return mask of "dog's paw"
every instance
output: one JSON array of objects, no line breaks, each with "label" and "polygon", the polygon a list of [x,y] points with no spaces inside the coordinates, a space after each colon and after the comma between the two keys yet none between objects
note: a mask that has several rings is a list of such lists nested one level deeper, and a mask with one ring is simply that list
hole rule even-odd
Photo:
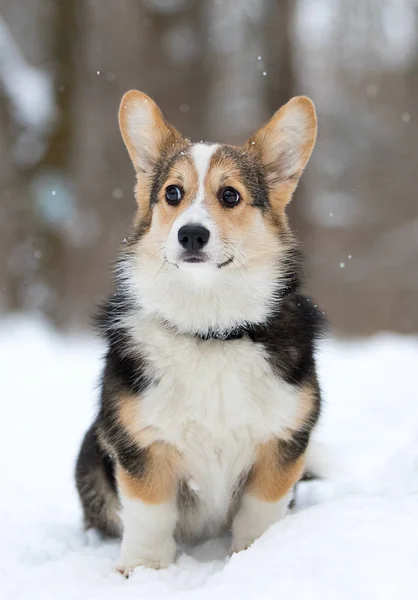
[{"label": "dog's paw", "polygon": [[239,538],[233,539],[231,548],[230,553],[231,556],[236,553],[243,551],[247,549],[256,541],[257,537],[242,537],[244,538]]},{"label": "dog's paw", "polygon": [[125,561],[119,560],[114,567],[116,571],[127,579],[134,569],[138,567],[143,567],[157,570],[166,568],[170,565],[172,561],[167,561],[155,559],[145,558],[139,558],[132,561]]},{"label": "dog's paw", "polygon": [[135,552],[124,552],[123,549],[119,559],[115,566],[115,570],[125,577],[129,577],[130,574],[135,568],[140,566],[157,570],[166,568],[175,561],[176,545],[174,540],[166,540],[162,545],[145,546],[137,548]]}]

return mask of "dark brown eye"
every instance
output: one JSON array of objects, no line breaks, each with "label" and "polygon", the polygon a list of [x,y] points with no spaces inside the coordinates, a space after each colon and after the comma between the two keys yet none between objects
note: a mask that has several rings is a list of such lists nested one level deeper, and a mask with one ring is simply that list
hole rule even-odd
[{"label": "dark brown eye", "polygon": [[177,186],[175,185],[171,185],[166,188],[165,193],[165,197],[168,204],[172,206],[177,206],[182,198],[183,194],[183,191]]},{"label": "dark brown eye", "polygon": [[222,202],[226,207],[231,208],[237,205],[240,201],[240,196],[239,192],[235,189],[231,187],[227,187],[222,190],[221,189],[220,198]]}]

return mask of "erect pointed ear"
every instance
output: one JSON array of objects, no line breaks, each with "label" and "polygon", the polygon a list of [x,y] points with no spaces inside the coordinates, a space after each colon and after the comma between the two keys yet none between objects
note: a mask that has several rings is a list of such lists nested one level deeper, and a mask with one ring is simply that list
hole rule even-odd
[{"label": "erect pointed ear", "polygon": [[164,148],[170,145],[176,145],[182,141],[182,137],[171,125],[166,122],[162,113],[154,101],[144,93],[133,90],[126,93],[122,99],[119,110],[119,124],[122,136],[135,169],[139,173],[151,174],[154,166]]},{"label": "erect pointed ear", "polygon": [[272,201],[283,208],[290,200],[313,149],[316,138],[317,126],[316,111],[313,103],[308,97],[300,96],[292,99],[275,113],[265,126],[256,132],[247,143],[249,150],[255,150],[259,155],[266,172],[267,182],[271,193]]}]

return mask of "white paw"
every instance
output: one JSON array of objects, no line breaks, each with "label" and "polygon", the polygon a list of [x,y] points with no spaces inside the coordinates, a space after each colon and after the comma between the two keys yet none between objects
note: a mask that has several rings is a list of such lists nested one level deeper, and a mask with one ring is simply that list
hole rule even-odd
[{"label": "white paw", "polygon": [[252,545],[257,538],[258,537],[244,537],[242,538],[233,538],[230,554],[232,555],[233,554],[245,550]]},{"label": "white paw", "polygon": [[265,532],[266,528],[265,524],[249,519],[245,512],[242,512],[237,515],[232,527],[232,539],[231,554],[245,550],[250,546]]},{"label": "white paw", "polygon": [[133,570],[138,567],[144,567],[157,570],[166,568],[170,565],[172,561],[167,562],[158,559],[154,559],[146,557],[138,557],[136,560],[126,561],[119,559],[115,566],[115,570],[125,577],[128,577]]},{"label": "white paw", "polygon": [[176,551],[176,545],[174,539],[163,541],[165,542],[161,544],[150,546],[151,545],[144,546],[138,545],[135,550],[131,549],[127,552],[122,546],[121,554],[119,559],[115,566],[115,570],[127,577],[135,568],[140,566],[153,569],[164,569],[174,562]]},{"label": "white paw", "polygon": [[285,516],[290,496],[286,496],[277,502],[268,503],[257,499],[248,495],[244,495],[239,509],[232,524],[232,553],[244,550],[251,546],[256,539],[263,535],[270,525],[280,520]]},{"label": "white paw", "polygon": [[232,540],[231,553],[234,553],[242,551],[246,549],[253,544],[255,540],[259,538],[265,531],[268,525],[255,519],[253,515],[249,515],[246,511],[242,510],[238,512],[232,526]]}]

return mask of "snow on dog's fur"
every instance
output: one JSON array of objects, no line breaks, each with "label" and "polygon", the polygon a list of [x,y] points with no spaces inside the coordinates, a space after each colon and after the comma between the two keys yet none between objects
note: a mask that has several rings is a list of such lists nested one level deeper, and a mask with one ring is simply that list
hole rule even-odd
[{"label": "snow on dog's fur", "polygon": [[139,564],[161,569],[174,561],[177,539],[193,541],[232,532],[232,551],[244,550],[272,524],[286,514],[294,486],[301,476],[310,435],[321,408],[313,351],[323,322],[313,303],[300,293],[300,256],[288,225],[285,210],[313,148],[316,134],[316,118],[313,103],[306,97],[294,98],[277,112],[272,119],[241,147],[215,144],[192,144],[167,123],[156,104],[144,94],[131,90],[122,99],[119,118],[122,135],[137,174],[136,196],[138,208],[131,235],[121,254],[115,279],[115,291],[103,308],[98,321],[108,345],[99,413],[83,442],[77,466],[77,484],[84,510],[86,527],[96,527],[108,534],[122,534],[122,547],[118,569],[126,575]]}]

